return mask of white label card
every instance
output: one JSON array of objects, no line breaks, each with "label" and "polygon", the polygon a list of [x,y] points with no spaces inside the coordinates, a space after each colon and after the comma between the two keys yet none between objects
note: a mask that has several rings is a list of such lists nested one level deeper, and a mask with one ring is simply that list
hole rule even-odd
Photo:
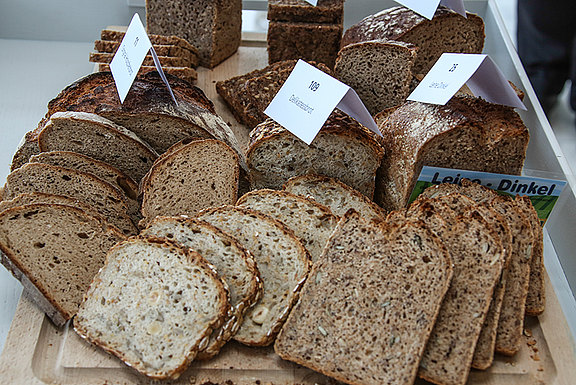
[{"label": "white label card", "polygon": [[427,103],[445,105],[465,83],[476,97],[481,97],[489,102],[527,110],[503,74],[493,61],[485,54],[470,54],[444,53],[438,60],[428,73],[407,99]]},{"label": "white label card", "polygon": [[156,67],[161,77],[167,86],[172,99],[176,102],[174,95],[162,69],[160,63],[138,14],[135,13],[130,23],[123,39],[115,55],[110,64],[110,69],[114,78],[121,103],[123,103],[145,58],[149,51],[151,51]]},{"label": "white label card", "polygon": [[319,0],[304,0],[314,6],[316,6],[318,1]]},{"label": "white label card", "polygon": [[291,73],[272,101],[263,112],[306,143],[310,144],[322,127],[336,106],[373,131],[381,135],[373,119],[354,90],[348,86],[304,61],[299,60]]},{"label": "white label card", "polygon": [[466,11],[462,0],[394,0],[397,2],[419,14],[424,17],[430,20],[432,19],[439,5],[443,5],[453,10],[466,18]]}]

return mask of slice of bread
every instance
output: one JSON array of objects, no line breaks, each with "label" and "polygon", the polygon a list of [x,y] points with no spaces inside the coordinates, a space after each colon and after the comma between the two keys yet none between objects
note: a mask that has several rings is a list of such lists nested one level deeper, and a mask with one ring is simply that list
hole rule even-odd
[{"label": "slice of bread", "polygon": [[57,326],[61,326],[75,315],[92,279],[104,263],[106,252],[116,243],[126,238],[99,218],[90,215],[79,208],[51,203],[32,204],[10,208],[0,212],[0,247],[3,265],[18,279],[22,282],[24,289]]},{"label": "slice of bread", "polygon": [[138,230],[127,213],[128,211],[124,195],[112,186],[91,174],[57,166],[40,163],[28,163],[8,175],[3,194],[3,199],[11,199],[20,194],[38,192],[65,196],[79,200],[91,206],[96,210],[108,221],[117,227],[126,235],[136,234]]},{"label": "slice of bread", "polygon": [[307,174],[291,178],[283,184],[283,189],[289,192],[306,197],[330,208],[333,213],[338,216],[343,216],[348,210],[353,209],[359,213],[364,220],[383,220],[386,215],[382,209],[364,195],[347,185],[336,179],[319,175]]},{"label": "slice of bread", "polygon": [[252,191],[244,195],[237,201],[236,205],[259,211],[264,213],[285,224],[299,238],[310,254],[313,263],[318,259],[337,223],[338,219],[329,208],[314,201],[285,191],[264,189]]},{"label": "slice of bread", "polygon": [[344,0],[318,0],[316,5],[300,0],[268,0],[268,7],[267,16],[269,20],[302,22],[329,23],[342,24],[343,20],[344,4]]},{"label": "slice of bread", "polygon": [[[198,55],[198,51],[196,47],[195,47],[186,40],[177,36],[171,35],[160,35],[148,33],[148,37],[153,45],[169,45],[179,47],[186,50]],[[123,27],[106,28],[102,30],[100,34],[101,40],[108,41],[114,41],[119,43],[123,40],[127,26],[121,26]]]},{"label": "slice of bread", "polygon": [[[196,68],[198,66],[199,62],[196,52],[190,50],[177,45],[169,44],[153,44],[154,49],[159,57],[161,56],[172,57],[178,57],[186,60],[190,67]],[[103,53],[106,52],[115,54],[120,45],[120,41],[102,40],[96,40],[94,43],[94,49],[99,52]],[[164,65],[162,70],[165,70]]]},{"label": "slice of bread", "polygon": [[318,262],[314,264],[302,291],[300,300],[291,313],[275,344],[275,351],[284,359],[290,360],[349,384],[413,384],[424,347],[433,326],[452,275],[450,258],[438,238],[431,234],[421,222],[405,222],[397,227],[379,223],[362,221],[356,213],[350,213],[341,220]]},{"label": "slice of bread", "polygon": [[[171,67],[167,66],[162,68],[165,73],[179,78],[191,84],[192,84],[198,79],[198,74],[196,70],[192,68],[186,67]],[[141,66],[138,73],[138,76],[141,76],[149,72],[157,71],[157,68],[154,66]],[[109,64],[105,63],[98,63],[98,71],[110,72],[110,68]]]},{"label": "slice of bread", "polygon": [[165,238],[176,242],[197,252],[215,267],[221,278],[227,283],[230,295],[231,313],[227,315],[223,325],[213,331],[207,346],[197,354],[196,359],[208,359],[214,357],[225,343],[236,333],[242,322],[246,311],[260,299],[262,288],[262,281],[252,254],[245,249],[237,240],[208,223],[193,218],[173,217],[156,217],[141,233],[141,235]]},{"label": "slice of bread", "polygon": [[225,285],[210,265],[196,252],[182,248],[171,242],[154,238],[134,237],[113,247],[106,256],[106,263],[94,279],[74,320],[74,327],[78,334],[94,344],[115,355],[131,367],[152,379],[176,379],[186,369],[197,353],[207,342],[212,329],[219,326],[229,309],[228,293]]},{"label": "slice of bread", "polygon": [[207,209],[200,213],[198,219],[208,222],[226,232],[234,237],[253,254],[264,285],[262,297],[258,303],[247,311],[242,324],[237,333],[233,338],[237,341],[250,346],[266,346],[272,343],[294,304],[297,300],[300,289],[307,276],[310,263],[310,256],[302,244],[290,230],[280,222],[262,213],[241,207],[229,206],[223,206],[218,208]]},{"label": "slice of bread", "polygon": [[155,216],[186,215],[194,215],[203,209],[224,204],[234,204],[237,198],[239,179],[239,164],[237,154],[223,142],[217,140],[209,139],[193,141],[179,149],[169,153],[154,163],[141,186],[143,224],[150,222]]},{"label": "slice of bread", "polygon": [[[162,67],[166,66],[169,67],[185,67],[192,68],[192,63],[184,58],[178,57],[162,56],[158,54],[158,59]],[[95,63],[110,63],[115,55],[114,53],[98,52],[91,52],[89,55],[89,61]],[[152,55],[146,55],[141,65],[148,66],[155,66],[154,60]]]}]

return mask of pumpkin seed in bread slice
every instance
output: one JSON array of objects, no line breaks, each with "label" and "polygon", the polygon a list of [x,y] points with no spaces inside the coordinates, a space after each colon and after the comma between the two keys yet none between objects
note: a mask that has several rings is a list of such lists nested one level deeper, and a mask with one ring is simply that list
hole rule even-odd
[{"label": "pumpkin seed in bread slice", "polygon": [[262,213],[242,207],[232,206],[224,206],[205,210],[199,214],[198,219],[208,222],[236,238],[240,243],[252,253],[260,272],[264,287],[260,301],[245,314],[244,320],[234,339],[244,344],[254,346],[266,346],[272,343],[294,304],[297,300],[299,291],[308,274],[310,262],[309,254],[293,232],[280,222]]},{"label": "pumpkin seed in bread slice", "polygon": [[358,214],[352,212],[340,221],[323,254],[315,264],[302,290],[301,298],[291,313],[275,344],[275,351],[284,359],[290,360],[349,384],[413,384],[424,347],[433,326],[452,275],[451,263],[446,250],[438,239],[420,222],[406,221],[398,227],[361,220]]},{"label": "pumpkin seed in bread slice", "polygon": [[213,331],[207,346],[198,353],[196,359],[208,359],[214,357],[225,343],[236,333],[242,322],[245,312],[260,298],[262,289],[262,281],[252,254],[245,249],[237,240],[208,223],[193,218],[177,217],[156,217],[141,233],[141,235],[161,237],[174,241],[197,252],[215,267],[221,278],[227,283],[230,294],[231,311],[221,327]]},{"label": "pumpkin seed in bread slice", "polygon": [[212,329],[218,327],[230,308],[226,286],[213,269],[198,253],[183,248],[166,240],[148,237],[134,237],[113,247],[106,256],[106,263],[94,279],[74,320],[74,329],[83,337],[93,344],[116,356],[141,373],[153,379],[176,379],[186,369],[197,353],[207,342]]}]

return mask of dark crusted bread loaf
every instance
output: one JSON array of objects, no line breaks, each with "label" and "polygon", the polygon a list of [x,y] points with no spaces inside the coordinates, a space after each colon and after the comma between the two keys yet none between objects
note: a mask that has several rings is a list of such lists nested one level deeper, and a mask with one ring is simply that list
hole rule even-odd
[{"label": "dark crusted bread loaf", "polygon": [[399,6],[387,9],[365,18],[348,29],[344,34],[341,45],[343,47],[350,44],[377,39],[397,40],[413,44],[419,48],[418,55],[414,68],[414,74],[426,74],[443,52],[458,53],[481,53],[483,49],[485,36],[484,31],[484,22],[480,17],[474,14],[468,13],[466,18],[443,6],[438,7],[433,19],[429,20],[407,8]]},{"label": "dark crusted bread loaf", "polygon": [[268,3],[268,9],[267,16],[269,20],[281,21],[304,22],[335,24],[342,24],[343,20],[344,4],[344,0],[318,0],[315,6],[304,0],[270,0]]},{"label": "dark crusted bread loaf", "polygon": [[162,35],[176,35],[186,40],[198,49],[201,65],[210,68],[214,67],[236,52],[241,42],[242,0],[214,1],[187,1],[175,0],[171,1],[157,0],[146,0],[146,24],[148,33]]},{"label": "dark crusted bread loaf", "polygon": [[280,189],[285,181],[294,176],[313,173],[336,178],[371,198],[374,194],[375,174],[383,155],[382,147],[367,130],[352,118],[336,109],[309,146],[270,118],[256,127],[250,134],[250,145],[247,152],[247,159],[250,171],[250,180],[253,189],[267,188]]},{"label": "dark crusted bread loaf", "polygon": [[451,260],[438,238],[428,231],[421,222],[410,222],[394,227],[381,223],[363,221],[353,212],[341,220],[318,262],[314,264],[302,291],[300,300],[291,313],[275,344],[275,351],[284,359],[290,360],[350,384],[413,384],[424,347],[432,328],[452,275]]},{"label": "dark crusted bread loaf", "polygon": [[125,196],[110,184],[90,174],[62,167],[39,163],[28,163],[8,175],[3,194],[3,199],[11,199],[20,194],[36,192],[67,196],[81,201],[91,206],[101,214],[105,219],[118,228],[126,235],[137,234],[137,229],[129,216]]},{"label": "dark crusted bread loaf", "polygon": [[[199,60],[197,55],[197,51],[192,51],[177,45],[165,44],[153,44],[154,50],[159,57],[176,57],[181,58],[186,61],[188,67],[196,68],[199,64]],[[96,40],[94,44],[94,48],[97,52],[104,53],[116,53],[121,41],[101,40]],[[165,70],[164,65],[162,70]]]},{"label": "dark crusted bread loaf", "polygon": [[264,287],[262,296],[255,306],[249,309],[245,315],[244,320],[234,339],[244,344],[254,346],[265,346],[272,343],[294,304],[296,303],[300,289],[307,276],[310,263],[309,254],[293,232],[280,222],[262,213],[241,207],[229,206],[223,206],[218,208],[207,209],[199,214],[198,219],[208,222],[229,234],[235,238],[252,253],[260,272]]},{"label": "dark crusted bread loaf", "polygon": [[117,242],[124,239],[124,236],[101,220],[78,208],[59,204],[47,203],[45,204],[32,204],[14,207],[0,212],[0,256],[4,265],[23,285],[25,290],[56,325],[61,326],[75,315],[86,291],[93,277],[104,264],[106,252]]},{"label": "dark crusted bread loaf", "polygon": [[238,158],[235,152],[223,142],[211,139],[194,141],[173,152],[155,162],[141,185],[142,202],[141,207],[144,225],[157,216],[184,215],[196,215],[200,210],[210,207],[226,204],[234,204],[238,198],[239,168]]},{"label": "dark crusted bread loaf", "polygon": [[286,225],[297,236],[308,251],[313,264],[318,259],[328,239],[336,226],[338,219],[329,208],[313,200],[308,199],[286,191],[282,191],[266,189],[250,191],[238,199],[236,205],[262,212],[272,217]]},{"label": "dark crusted bread loaf", "polygon": [[133,368],[152,379],[175,379],[186,369],[197,353],[207,342],[212,329],[218,327],[230,308],[226,286],[213,269],[199,254],[170,242],[156,238],[134,237],[113,247],[106,256],[106,263],[94,279],[74,320],[75,331],[90,342],[116,356]]},{"label": "dark crusted bread loaf", "polygon": [[386,215],[382,209],[364,195],[347,185],[336,179],[324,176],[311,174],[307,174],[291,178],[283,184],[283,189],[289,192],[306,197],[330,208],[333,213],[338,216],[343,216],[348,210],[353,209],[365,220],[383,220]]},{"label": "dark crusted bread loaf", "polygon": [[529,140],[528,130],[517,113],[512,108],[487,102],[478,98],[466,97],[453,97],[445,106],[410,101],[397,108],[379,127],[383,136],[382,144],[386,155],[377,182],[381,195],[374,200],[386,209],[390,210],[405,207],[423,165],[519,175],[522,169]]},{"label": "dark crusted bread loaf", "polygon": [[227,283],[230,295],[231,312],[227,315],[222,325],[213,331],[207,346],[198,353],[196,359],[209,359],[216,355],[224,344],[236,333],[242,322],[246,311],[259,300],[262,290],[262,281],[252,254],[245,249],[236,239],[207,223],[193,218],[175,217],[156,217],[140,234],[144,235],[170,239],[197,252],[215,267],[221,278]]},{"label": "dark crusted bread loaf", "polygon": [[398,41],[382,40],[371,40],[373,41],[360,42],[348,45],[339,51],[334,69],[335,76],[341,81],[354,89],[358,94],[369,111],[373,115],[391,107],[402,104],[409,94],[412,77],[412,71],[417,55],[417,49],[414,45]]}]

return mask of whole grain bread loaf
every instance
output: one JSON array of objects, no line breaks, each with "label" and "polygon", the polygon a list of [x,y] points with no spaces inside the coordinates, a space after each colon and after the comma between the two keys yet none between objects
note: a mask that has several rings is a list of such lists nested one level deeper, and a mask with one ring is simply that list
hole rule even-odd
[{"label": "whole grain bread loaf", "polygon": [[98,217],[94,217],[79,208],[53,203],[44,203],[19,206],[0,211],[0,256],[2,264],[22,283],[24,289],[57,326],[62,326],[75,315],[92,279],[104,263],[106,253],[115,243],[124,239],[123,235]]},{"label": "whole grain bread loaf", "polygon": [[294,176],[313,173],[335,178],[358,190],[369,198],[374,195],[375,175],[383,155],[382,148],[366,128],[339,110],[335,110],[310,145],[305,143],[274,121],[269,119],[257,126],[250,134],[250,144],[246,154],[250,172],[249,177],[253,189],[269,188],[280,189],[285,181]]},{"label": "whole grain bread loaf", "polygon": [[413,70],[415,74],[426,74],[441,55],[446,52],[455,53],[482,53],[485,37],[483,20],[478,15],[467,13],[466,18],[444,6],[439,6],[431,21],[405,7],[399,6],[386,9],[376,14],[368,16],[345,31],[341,44],[342,47],[358,42],[379,39],[397,40],[413,44],[419,48],[415,65]]},{"label": "whole grain bread loaf", "polygon": [[315,263],[303,288],[300,300],[291,313],[275,344],[275,351],[284,359],[290,360],[349,384],[413,384],[424,347],[433,326],[452,275],[451,260],[438,238],[428,231],[421,222],[405,222],[397,227],[361,220],[357,213],[351,212],[341,220],[319,260]]},{"label": "whole grain bread loaf", "polygon": [[227,283],[230,295],[231,312],[226,316],[223,324],[212,332],[208,345],[198,353],[196,359],[208,359],[214,357],[225,343],[236,333],[242,322],[246,311],[260,299],[262,288],[262,281],[252,254],[245,249],[236,239],[213,226],[207,223],[193,218],[175,217],[156,217],[141,233],[141,235],[160,237],[174,241],[197,252],[215,267],[220,277]]},{"label": "whole grain bread loaf", "polygon": [[249,309],[245,315],[243,323],[237,333],[233,338],[237,341],[250,346],[266,346],[272,343],[287,317],[292,307],[297,301],[300,289],[307,276],[310,265],[309,254],[293,232],[280,222],[262,213],[242,207],[230,206],[223,206],[218,208],[207,209],[199,214],[198,219],[208,222],[226,232],[235,238],[252,253],[260,272],[264,287],[262,296],[255,306]]},{"label": "whole grain bread loaf", "polygon": [[412,71],[417,55],[417,49],[414,45],[398,41],[382,40],[373,40],[346,45],[338,53],[334,70],[336,77],[341,81],[354,89],[372,115],[376,114],[386,109],[402,104],[410,93],[410,85],[413,77]]},{"label": "whole grain bread loaf", "polygon": [[318,0],[315,6],[304,0],[269,0],[268,6],[267,16],[269,20],[281,21],[304,22],[332,24],[342,24],[343,20],[344,4],[344,0]]},{"label": "whole grain bread loaf", "polygon": [[176,379],[186,369],[197,353],[207,342],[212,329],[218,327],[230,308],[226,286],[209,264],[197,253],[165,240],[154,238],[134,237],[113,247],[106,256],[106,263],[94,279],[74,320],[74,327],[77,333],[93,344],[118,357],[132,368],[153,379]]},{"label": "whole grain bread loaf", "polygon": [[190,1],[174,0],[170,1],[156,0],[146,0],[146,25],[148,34],[173,35],[183,38],[198,49],[201,66],[213,68],[236,52],[241,42],[242,0],[214,1]]}]

